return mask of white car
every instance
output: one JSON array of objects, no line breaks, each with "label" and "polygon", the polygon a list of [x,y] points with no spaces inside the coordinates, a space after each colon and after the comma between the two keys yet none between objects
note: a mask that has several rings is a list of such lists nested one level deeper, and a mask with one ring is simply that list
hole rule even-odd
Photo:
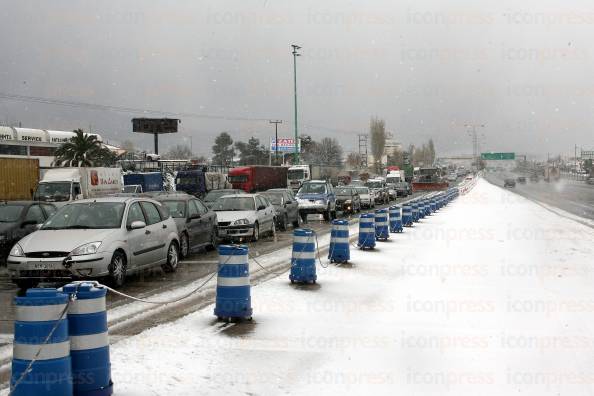
[{"label": "white car", "polygon": [[447,176],[447,180],[453,182],[457,180],[457,174],[452,173]]},{"label": "white car", "polygon": [[375,198],[373,194],[371,194],[370,189],[367,187],[361,186],[357,186],[355,187],[360,197],[361,203],[361,207],[364,208],[374,208],[375,206]]},{"label": "white car", "polygon": [[262,234],[267,233],[274,235],[275,231],[276,211],[272,203],[265,197],[259,194],[241,194],[239,195],[227,195],[220,198],[213,204],[212,209],[217,213],[218,227],[218,236],[224,240],[238,240],[248,238],[256,242]]},{"label": "white car", "polygon": [[39,230],[28,235],[14,245],[7,260],[9,277],[21,288],[35,287],[40,281],[68,281],[72,279],[108,277],[115,286],[123,285],[127,274],[140,271],[149,267],[161,266],[165,272],[172,272],[177,269],[179,257],[179,240],[177,227],[168,210],[159,203],[150,199],[130,197],[110,197],[75,201],[61,208],[41,226]]}]

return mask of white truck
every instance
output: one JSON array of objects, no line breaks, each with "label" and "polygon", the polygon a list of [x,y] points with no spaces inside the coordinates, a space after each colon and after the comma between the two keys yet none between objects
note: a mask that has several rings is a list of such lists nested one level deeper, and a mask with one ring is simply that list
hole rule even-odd
[{"label": "white truck", "polygon": [[320,180],[329,181],[334,185],[338,185],[338,177],[341,170],[339,167],[329,166],[302,164],[304,165],[296,165],[289,167],[287,174],[287,186],[293,190],[296,191],[300,189],[304,182],[312,180]]},{"label": "white truck", "polygon": [[396,184],[405,181],[405,174],[404,170],[398,170],[396,171],[390,171],[386,176],[386,183],[389,184]]},{"label": "white truck", "polygon": [[74,167],[72,168],[60,168],[50,169],[45,172],[41,181],[38,184],[33,199],[39,201],[52,202],[58,206],[61,206],[75,200],[82,199],[103,197],[112,194],[121,193],[123,185],[121,168],[110,168],[98,167],[94,168],[80,167]]}]

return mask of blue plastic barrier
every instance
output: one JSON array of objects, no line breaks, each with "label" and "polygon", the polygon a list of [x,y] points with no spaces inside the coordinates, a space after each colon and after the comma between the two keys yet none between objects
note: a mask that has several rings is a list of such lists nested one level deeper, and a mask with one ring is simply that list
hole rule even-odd
[{"label": "blue plastic barrier", "polygon": [[346,263],[350,258],[349,231],[349,222],[346,220],[333,220],[332,225],[328,259],[329,258],[331,262],[342,263]]},{"label": "blue plastic barrier", "polygon": [[375,246],[375,215],[372,213],[365,213],[360,216],[359,225],[358,247],[361,249],[373,249]]},{"label": "blue plastic barrier", "polygon": [[386,241],[390,235],[389,231],[388,210],[386,209],[377,209],[375,212],[375,236],[378,241]]},{"label": "blue plastic barrier", "polygon": [[404,226],[411,227],[413,224],[412,205],[410,204],[404,204],[402,207],[402,222]]},{"label": "blue plastic barrier", "polygon": [[214,313],[219,319],[227,320],[238,319],[251,319],[253,311],[251,305],[251,291],[248,258],[248,247],[244,245],[237,246],[225,245],[218,246],[219,260],[219,266],[217,279],[216,298],[216,302]]},{"label": "blue plastic barrier", "polygon": [[390,231],[394,233],[403,232],[403,221],[401,209],[400,205],[396,205],[389,208],[389,215]]},{"label": "blue plastic barrier", "polygon": [[316,283],[317,278],[315,262],[316,260],[316,250],[315,231],[308,229],[294,229],[293,246],[291,264],[291,268],[289,278],[292,283]]}]

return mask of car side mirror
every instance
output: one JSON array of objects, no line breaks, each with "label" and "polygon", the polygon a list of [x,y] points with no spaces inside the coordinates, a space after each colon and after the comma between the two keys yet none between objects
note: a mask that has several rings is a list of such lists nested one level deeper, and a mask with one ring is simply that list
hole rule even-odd
[{"label": "car side mirror", "polygon": [[191,215],[190,215],[188,219],[189,220],[199,219],[201,216],[200,214],[196,213]]},{"label": "car side mirror", "polygon": [[267,207],[263,205],[259,205],[257,210],[265,210],[266,208]]},{"label": "car side mirror", "polygon": [[21,228],[27,227],[28,226],[37,225],[38,223],[37,221],[33,220],[27,220],[29,221],[25,221],[21,224]]},{"label": "car side mirror", "polygon": [[35,224],[35,226],[36,230],[40,230],[43,225],[43,223],[39,223]]},{"label": "car side mirror", "polygon": [[128,228],[131,230],[141,229],[146,227],[146,223],[142,221],[133,221]]}]

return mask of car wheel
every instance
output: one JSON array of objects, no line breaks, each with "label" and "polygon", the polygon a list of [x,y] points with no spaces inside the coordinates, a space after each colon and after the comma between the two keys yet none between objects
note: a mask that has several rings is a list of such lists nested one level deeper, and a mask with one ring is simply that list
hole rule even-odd
[{"label": "car wheel", "polygon": [[328,208],[326,212],[323,213],[323,217],[324,221],[328,221],[330,220],[331,212],[329,208]]},{"label": "car wheel", "polygon": [[337,214],[336,210],[332,211],[331,212],[331,218],[332,220],[337,218]]},{"label": "car wheel", "polygon": [[299,228],[301,224],[301,216],[298,214],[297,213],[296,220],[292,222],[293,228]]},{"label": "car wheel", "polygon": [[302,223],[307,223],[307,213],[303,212],[300,212],[299,215],[301,217]]},{"label": "car wheel", "polygon": [[116,251],[113,255],[110,264],[108,268],[109,272],[109,279],[111,284],[115,287],[120,287],[124,285],[126,276],[127,267],[127,263],[126,256],[120,251]]},{"label": "car wheel", "polygon": [[272,223],[270,231],[271,238],[272,237],[274,238],[276,235],[276,221],[273,220]]},{"label": "car wheel", "polygon": [[34,288],[38,286],[39,282],[35,280],[28,279],[25,279],[21,280],[15,280],[15,282],[14,282],[18,288],[24,291],[30,288]]},{"label": "car wheel", "polygon": [[180,254],[181,258],[185,258],[188,256],[189,252],[189,240],[188,236],[185,232],[181,234],[180,243]]},{"label": "car wheel", "polygon": [[257,242],[259,239],[259,224],[256,222],[254,226],[254,230],[252,240],[253,242]]},{"label": "car wheel", "polygon": [[177,269],[179,261],[179,253],[177,243],[174,241],[172,241],[169,246],[167,253],[167,259],[166,263],[161,266],[163,270],[168,273],[175,272]]},{"label": "car wheel", "polygon": [[282,220],[279,225],[279,230],[284,231],[288,230],[287,229],[287,226],[289,222],[287,214],[285,214],[282,219]]}]

